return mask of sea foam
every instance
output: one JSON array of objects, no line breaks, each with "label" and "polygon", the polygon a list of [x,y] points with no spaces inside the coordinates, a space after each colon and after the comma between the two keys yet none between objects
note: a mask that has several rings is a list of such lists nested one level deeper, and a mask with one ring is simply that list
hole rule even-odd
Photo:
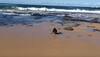
[{"label": "sea foam", "polygon": [[78,9],[62,9],[50,8],[43,7],[41,8],[31,7],[25,8],[21,7],[17,7],[18,10],[29,10],[34,11],[32,10],[43,11],[50,11],[63,12],[73,12],[86,13],[100,13],[100,10],[86,10],[82,9],[84,10]]}]

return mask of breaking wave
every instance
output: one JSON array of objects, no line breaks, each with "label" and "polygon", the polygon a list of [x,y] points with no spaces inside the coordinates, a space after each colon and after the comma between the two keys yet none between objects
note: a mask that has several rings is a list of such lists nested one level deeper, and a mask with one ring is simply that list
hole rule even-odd
[{"label": "breaking wave", "polygon": [[84,10],[78,9],[62,9],[50,8],[50,9],[45,7],[39,8],[33,7],[25,8],[21,7],[17,7],[18,10],[29,10],[34,11],[32,10],[43,11],[50,11],[63,12],[74,12],[87,13],[100,13],[100,10],[86,10],[82,9]]},{"label": "breaking wave", "polygon": [[5,9],[8,10],[6,9],[13,10],[11,9],[22,10],[29,10],[33,11],[34,10],[47,11],[51,11],[64,12],[74,12],[87,13],[100,13],[100,7],[88,7],[74,6],[58,6],[44,5],[33,5],[19,4],[7,4],[3,3],[5,4],[0,3],[0,9],[1,11]]}]

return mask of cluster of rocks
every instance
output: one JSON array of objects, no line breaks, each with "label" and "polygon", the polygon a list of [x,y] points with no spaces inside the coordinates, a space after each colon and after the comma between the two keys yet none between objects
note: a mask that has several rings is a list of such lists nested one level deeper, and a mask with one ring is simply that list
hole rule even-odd
[{"label": "cluster of rocks", "polygon": [[64,19],[66,21],[74,21],[87,22],[96,23],[100,23],[100,18],[99,17],[97,18],[98,17],[92,18],[94,17],[85,17],[87,18],[80,17],[76,17],[78,16],[74,17],[68,14],[65,14]]},{"label": "cluster of rocks", "polygon": [[[64,25],[65,23],[64,27],[65,25],[64,30],[74,31],[73,30],[75,29],[72,27],[76,27],[80,25],[80,22],[84,22],[95,23],[100,23],[100,18],[98,17],[99,18],[95,17],[96,18],[91,17],[87,17],[83,18],[84,17],[80,17],[74,16],[76,17],[71,16],[71,14],[65,14],[64,19]],[[100,30],[98,29],[93,29],[93,31],[99,31],[100,33]]]}]

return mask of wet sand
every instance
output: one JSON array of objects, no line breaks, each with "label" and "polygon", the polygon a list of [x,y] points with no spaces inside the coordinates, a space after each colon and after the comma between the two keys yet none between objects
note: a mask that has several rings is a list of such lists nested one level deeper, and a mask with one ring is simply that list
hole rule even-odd
[{"label": "wet sand", "polygon": [[60,31],[64,34],[58,35],[51,34],[52,24],[53,23],[44,22],[46,23],[39,24],[32,27],[30,26],[25,26],[19,25],[11,27],[0,27],[0,57],[100,57],[100,32],[91,32],[85,31],[89,28],[86,26],[94,26],[99,29],[100,29],[100,24],[95,24],[97,23],[91,24],[84,24],[77,27],[74,27],[75,30],[74,31],[70,31],[64,30],[62,26],[57,26],[61,28]]}]

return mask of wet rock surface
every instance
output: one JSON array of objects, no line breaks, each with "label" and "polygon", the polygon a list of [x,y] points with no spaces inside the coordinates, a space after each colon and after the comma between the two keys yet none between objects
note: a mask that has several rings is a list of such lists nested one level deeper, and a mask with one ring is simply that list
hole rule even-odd
[{"label": "wet rock surface", "polygon": [[70,14],[69,16],[68,14],[64,16],[64,20],[67,21],[74,21],[87,22],[96,23],[100,23],[100,17],[98,16],[99,17],[95,17],[95,15],[91,17],[92,13],[91,15],[87,15],[83,14],[85,16],[81,16],[80,14],[76,16],[74,13],[74,15]]},{"label": "wet rock surface", "polygon": [[72,27],[65,27],[64,30],[73,31],[75,29]]}]

